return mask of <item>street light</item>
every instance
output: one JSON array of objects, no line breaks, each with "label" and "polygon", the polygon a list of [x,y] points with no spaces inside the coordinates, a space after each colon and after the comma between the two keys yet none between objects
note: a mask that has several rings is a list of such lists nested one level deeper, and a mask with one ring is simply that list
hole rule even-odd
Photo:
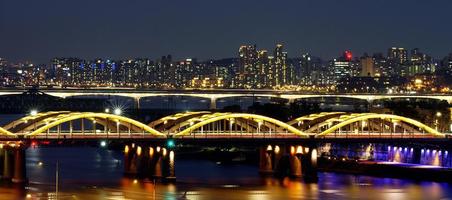
[{"label": "street light", "polygon": [[441,112],[437,112],[436,115],[435,123],[435,127],[436,131],[438,131],[438,127],[439,123],[438,118],[439,118],[443,115],[442,114]]},{"label": "street light", "polygon": [[115,108],[114,110],[114,114],[117,115],[121,115],[122,114],[122,110],[119,108]]},{"label": "street light", "polygon": [[441,117],[442,115],[442,113],[441,112],[437,112],[436,115],[437,117]]},{"label": "street light", "polygon": [[30,111],[30,115],[32,116],[36,116],[38,113],[38,111],[34,109]]},{"label": "street light", "polygon": [[107,107],[105,110],[105,113],[109,113],[110,111],[109,107],[108,109]]},{"label": "street light", "polygon": [[101,147],[106,147],[107,144],[106,141],[101,141],[100,144]]}]

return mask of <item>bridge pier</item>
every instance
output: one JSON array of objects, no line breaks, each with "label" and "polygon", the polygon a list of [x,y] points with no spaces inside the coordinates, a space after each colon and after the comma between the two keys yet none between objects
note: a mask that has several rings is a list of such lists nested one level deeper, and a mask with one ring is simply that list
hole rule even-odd
[{"label": "bridge pier", "polygon": [[290,166],[290,177],[302,177],[307,182],[315,182],[318,180],[317,169],[317,148],[315,144],[309,144],[304,147],[300,145],[290,147],[290,160],[289,158]]},{"label": "bridge pier", "polygon": [[415,164],[421,164],[421,148],[419,147],[415,147],[417,148],[413,148],[412,163]]},{"label": "bridge pier", "polygon": [[140,146],[135,146],[133,143],[131,146],[127,145],[125,146],[124,155],[124,175],[135,176],[141,178],[146,178],[161,179],[168,182],[175,181],[176,178],[175,173],[175,151],[171,149],[169,150],[165,148],[159,146],[155,147],[143,148]]},{"label": "bridge pier", "polygon": [[1,170],[2,174],[1,173],[1,178],[5,180],[11,180],[12,176],[13,178],[14,162],[13,155],[10,149],[8,149],[2,148],[2,158],[1,156],[2,161],[3,161],[1,166],[2,166]]},{"label": "bridge pier", "polygon": [[26,173],[26,168],[25,153],[25,149],[19,146],[20,147],[15,148],[14,151],[14,174],[12,180],[13,183],[23,183],[27,182]]},{"label": "bridge pier", "polygon": [[3,155],[2,157],[3,161],[1,170],[2,174],[1,178],[4,180],[10,181],[13,177],[14,169],[14,165],[13,152],[9,149],[3,148]]},{"label": "bridge pier", "polygon": [[0,179],[4,178],[3,177],[4,160],[5,148],[4,150],[2,146],[0,149]]},{"label": "bridge pier", "polygon": [[131,145],[126,145],[124,149],[124,174],[127,175],[133,175],[135,171],[136,172],[134,163],[135,151],[135,145],[133,144]]},{"label": "bridge pier", "polygon": [[133,159],[132,172],[138,177],[142,177],[144,169],[143,166],[144,162],[142,161],[144,160],[143,155],[143,150],[141,146],[137,146],[136,148],[134,160]]},{"label": "bridge pier", "polygon": [[302,167],[303,177],[306,182],[316,182],[318,181],[317,166],[317,160],[318,156],[317,147],[315,144],[309,144],[307,148],[304,148],[304,153],[302,159]]},{"label": "bridge pier", "polygon": [[26,174],[25,147],[21,146],[22,145],[12,146],[0,148],[0,178],[3,180],[10,181],[14,183],[18,183],[22,184],[27,182]]},{"label": "bridge pier", "polygon": [[273,148],[271,145],[266,146],[268,147],[260,147],[259,152],[260,156],[259,161],[259,173],[265,175],[273,174],[273,161],[274,157]]},{"label": "bridge pier", "polygon": [[163,162],[164,160],[163,171],[164,181],[167,182],[173,182],[176,180],[175,171],[175,153],[173,150],[169,150],[169,154],[168,152],[166,156],[165,154],[164,157]]},{"label": "bridge pier", "polygon": [[161,178],[163,177],[162,170],[162,157],[163,149],[157,145],[155,153],[153,157],[153,159],[151,159],[151,165],[153,170],[152,177],[155,178]]},{"label": "bridge pier", "polygon": [[302,173],[302,151],[303,151],[301,146],[291,146],[290,149],[289,164],[290,162],[290,172],[289,176],[298,178],[303,176]]},{"label": "bridge pier", "polygon": [[213,97],[211,97],[210,100],[210,108],[209,106],[210,110],[216,110],[217,108],[216,102],[217,103],[216,101],[217,99]]},{"label": "bridge pier", "polygon": [[260,156],[259,161],[259,173],[263,175],[268,175],[273,174],[277,171],[279,172],[283,171],[280,166],[280,162],[282,158],[284,153],[284,149],[277,145],[271,146],[273,145],[268,145],[265,147],[260,147],[259,152]]},{"label": "bridge pier", "polygon": [[124,174],[127,174],[128,173],[130,169],[129,164],[130,166],[130,150],[128,145],[125,145],[124,150],[124,158],[123,162],[124,168]]}]

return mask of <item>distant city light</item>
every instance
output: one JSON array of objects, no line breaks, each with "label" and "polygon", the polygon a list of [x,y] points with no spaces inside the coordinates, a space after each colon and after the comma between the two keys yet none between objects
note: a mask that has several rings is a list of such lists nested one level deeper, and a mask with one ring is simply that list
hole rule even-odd
[{"label": "distant city light", "polygon": [[106,147],[107,145],[106,141],[101,141],[100,144],[101,147]]}]

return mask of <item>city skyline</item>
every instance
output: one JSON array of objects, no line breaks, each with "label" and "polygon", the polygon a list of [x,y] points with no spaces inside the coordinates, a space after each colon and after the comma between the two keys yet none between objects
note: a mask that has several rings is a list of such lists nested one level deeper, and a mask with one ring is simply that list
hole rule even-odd
[{"label": "city skyline", "polygon": [[224,57],[215,56],[213,57],[207,57],[203,56],[201,57],[187,56],[183,57],[169,53],[165,53],[157,55],[132,56],[124,57],[100,56],[93,55],[93,56],[84,57],[72,55],[62,56],[53,56],[42,62],[36,62],[30,59],[26,59],[14,60],[0,54],[0,59],[6,61],[10,64],[22,64],[45,65],[50,64],[54,58],[75,58],[87,61],[100,59],[105,60],[119,61],[124,60],[145,59],[158,60],[165,56],[171,56],[174,62],[181,61],[188,59],[194,59],[201,62],[206,62],[225,59],[235,59],[239,58],[238,52],[242,46],[256,46],[256,51],[271,51],[278,45],[282,45],[288,58],[295,59],[299,59],[303,57],[303,55],[309,54],[311,56],[319,59],[323,62],[327,62],[342,56],[345,51],[349,51],[352,55],[352,59],[358,59],[362,57],[371,56],[378,54],[381,54],[386,57],[391,48],[401,48],[407,51],[407,56],[411,58],[411,51],[417,50],[426,55],[430,56],[435,61],[440,61],[445,58],[450,56],[452,54],[452,50],[445,54],[436,56],[431,54],[430,50],[421,48],[415,46],[412,48],[408,48],[404,46],[388,46],[383,49],[375,51],[365,51],[361,53],[356,52],[352,49],[345,48],[337,52],[330,57],[323,57],[318,54],[315,54],[310,51],[299,51],[294,53],[287,50],[287,46],[283,43],[276,42],[271,46],[267,48],[255,43],[242,43],[231,51],[231,55]]},{"label": "city skyline", "polygon": [[192,57],[201,59],[234,57],[235,52],[230,50],[242,44],[256,44],[265,49],[269,49],[276,43],[284,44],[288,52],[292,52],[292,58],[302,53],[307,52],[325,59],[333,57],[345,49],[351,49],[357,56],[364,53],[383,51],[390,46],[402,46],[408,49],[417,48],[428,50],[434,57],[444,56],[452,51],[450,37],[452,28],[445,26],[445,19],[452,17],[448,9],[452,3],[446,1],[433,4],[425,2],[409,2],[403,1],[391,2],[390,6],[380,2],[365,2],[359,1],[337,2],[332,1],[316,2],[270,2],[266,1],[228,2],[211,3],[207,1],[170,3],[166,2],[143,2],[125,3],[120,1],[77,3],[69,4],[48,1],[32,2],[12,2],[0,1],[0,43],[0,55],[14,61],[29,60],[36,63],[44,63],[53,57],[80,57],[91,59],[98,57],[120,59],[171,54],[177,59]]},{"label": "city skyline", "polygon": [[410,50],[400,47],[389,47],[386,53],[375,53],[371,55],[353,56],[353,52],[346,50],[341,55],[325,61],[308,53],[303,54],[298,58],[290,58],[283,45],[277,43],[272,50],[260,49],[255,45],[243,45],[238,48],[237,57],[214,60],[200,61],[196,59],[188,58],[181,60],[174,59],[171,55],[163,56],[159,59],[139,58],[122,60],[106,59],[99,58],[90,60],[86,60],[74,57],[63,57],[53,58],[49,65],[35,65],[28,63],[16,64],[10,63],[6,60],[0,59],[0,87],[32,86],[55,87],[77,87],[81,88],[100,87],[121,87],[167,89],[223,88],[265,89],[329,92],[352,93],[409,93],[413,92],[432,93],[450,93],[452,66],[452,54],[438,60],[425,53],[422,49],[416,48]]}]

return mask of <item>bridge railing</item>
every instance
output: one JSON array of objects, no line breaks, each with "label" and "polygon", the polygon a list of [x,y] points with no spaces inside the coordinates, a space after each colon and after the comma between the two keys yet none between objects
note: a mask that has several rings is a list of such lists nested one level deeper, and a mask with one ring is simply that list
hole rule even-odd
[{"label": "bridge railing", "polygon": [[[67,132],[59,132],[61,133],[50,131],[52,132],[48,132],[33,136],[28,137],[28,138],[33,139],[97,139],[102,138],[109,139],[107,138],[115,139],[119,139],[124,138],[122,139],[139,138],[158,138],[157,136],[150,134],[146,132],[118,132],[120,133],[114,132],[83,132],[79,131]],[[26,137],[26,134],[22,134],[23,137]]]},{"label": "bridge railing", "polygon": [[208,131],[205,131],[201,132],[194,132],[189,135],[182,136],[178,136],[178,138],[206,139],[225,138],[302,138],[292,133],[282,132],[262,133],[256,133],[234,132],[220,132]]},{"label": "bridge railing", "polygon": [[320,138],[383,138],[381,139],[389,138],[387,139],[394,138],[435,138],[435,136],[431,134],[423,133],[359,133],[357,134],[353,132],[347,133],[341,132],[343,133],[332,133],[327,135],[319,136],[317,137]]}]

